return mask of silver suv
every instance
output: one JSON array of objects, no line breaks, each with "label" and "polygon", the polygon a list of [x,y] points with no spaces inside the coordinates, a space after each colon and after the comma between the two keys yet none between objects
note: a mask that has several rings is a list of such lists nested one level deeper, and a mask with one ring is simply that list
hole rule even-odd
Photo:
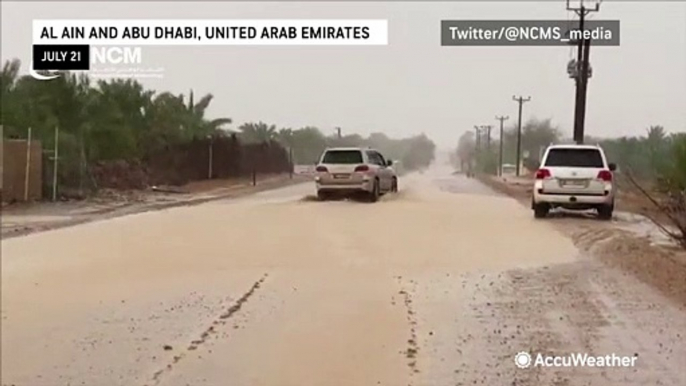
[{"label": "silver suv", "polygon": [[372,202],[376,202],[380,196],[388,192],[398,192],[398,179],[391,160],[385,159],[377,150],[371,149],[346,147],[348,148],[329,148],[324,151],[315,170],[315,179],[317,195],[320,200],[325,200],[334,195],[340,195],[349,196],[355,194],[363,194]]},{"label": "silver suv", "polygon": [[611,219],[614,208],[616,187],[613,183],[616,165],[608,162],[602,147],[591,145],[551,145],[546,151],[543,157],[540,168],[536,172],[532,195],[532,207],[535,217],[540,218],[545,217],[550,209],[558,207],[575,210],[595,209],[601,219]]}]

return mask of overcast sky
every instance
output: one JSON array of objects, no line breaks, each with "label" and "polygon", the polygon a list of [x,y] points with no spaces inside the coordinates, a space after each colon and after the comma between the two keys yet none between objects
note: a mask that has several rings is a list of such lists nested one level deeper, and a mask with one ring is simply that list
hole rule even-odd
[{"label": "overcast sky", "polygon": [[[358,2],[254,3],[220,2],[194,3],[170,2],[72,2],[2,2],[2,60],[20,58],[25,73],[31,56],[31,25],[33,19],[117,18],[182,19],[294,18],[389,19],[389,46],[358,47],[246,47],[226,46],[204,47],[144,47],[144,62],[165,67],[163,80],[143,80],[146,86],[161,91],[211,93],[216,97],[208,113],[212,117],[232,117],[236,124],[260,120],[283,127],[317,126],[330,135],[336,126],[363,134],[380,131],[394,137],[425,133],[443,148],[454,146],[460,134],[478,124],[497,124],[494,115],[510,115],[510,124],[516,120],[517,104],[511,100],[514,94],[533,97],[524,107],[523,117],[552,118],[565,134],[572,135],[575,83],[566,75],[566,64],[575,55],[569,47],[440,47],[440,28],[441,19],[568,19],[564,1],[528,2],[460,2],[422,3],[396,2],[362,3]],[[590,54],[593,72],[588,91],[587,134],[594,136],[641,135],[649,125],[661,124],[670,132],[686,132],[686,2],[605,2],[593,19],[619,19],[621,23],[621,47],[594,47]]]}]

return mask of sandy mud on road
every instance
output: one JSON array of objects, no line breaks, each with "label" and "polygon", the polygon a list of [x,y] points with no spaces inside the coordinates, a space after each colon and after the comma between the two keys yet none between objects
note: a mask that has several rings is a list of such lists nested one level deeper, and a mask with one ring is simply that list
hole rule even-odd
[{"label": "sandy mud on road", "polygon": [[[439,169],[402,178],[399,194],[384,196],[377,204],[351,201],[316,202],[305,198],[313,193],[313,185],[298,185],[237,199],[134,215],[2,241],[2,385],[230,385],[234,386],[463,385],[683,385],[686,352],[684,308],[648,284],[592,256],[591,249],[575,247],[574,240],[549,223],[534,220],[528,209],[476,182]],[[516,368],[513,355],[523,352],[564,355],[572,353],[639,355],[635,368]]]}]

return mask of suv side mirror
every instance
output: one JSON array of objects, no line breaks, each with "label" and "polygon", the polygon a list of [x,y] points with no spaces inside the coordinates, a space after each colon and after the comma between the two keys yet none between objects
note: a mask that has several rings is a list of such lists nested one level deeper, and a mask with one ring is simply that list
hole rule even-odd
[{"label": "suv side mirror", "polygon": [[387,166],[391,166],[393,165],[393,161],[389,159],[387,161],[386,159],[386,164]]},{"label": "suv side mirror", "polygon": [[617,165],[614,163],[610,163],[608,164],[609,170],[614,172],[617,168]]}]

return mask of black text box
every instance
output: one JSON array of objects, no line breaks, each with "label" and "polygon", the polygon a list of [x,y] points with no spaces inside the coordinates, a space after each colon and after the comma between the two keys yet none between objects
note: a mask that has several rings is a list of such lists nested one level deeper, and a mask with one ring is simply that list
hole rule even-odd
[{"label": "black text box", "polygon": [[33,45],[33,66],[35,70],[89,70],[90,58],[90,54],[89,45]]}]

